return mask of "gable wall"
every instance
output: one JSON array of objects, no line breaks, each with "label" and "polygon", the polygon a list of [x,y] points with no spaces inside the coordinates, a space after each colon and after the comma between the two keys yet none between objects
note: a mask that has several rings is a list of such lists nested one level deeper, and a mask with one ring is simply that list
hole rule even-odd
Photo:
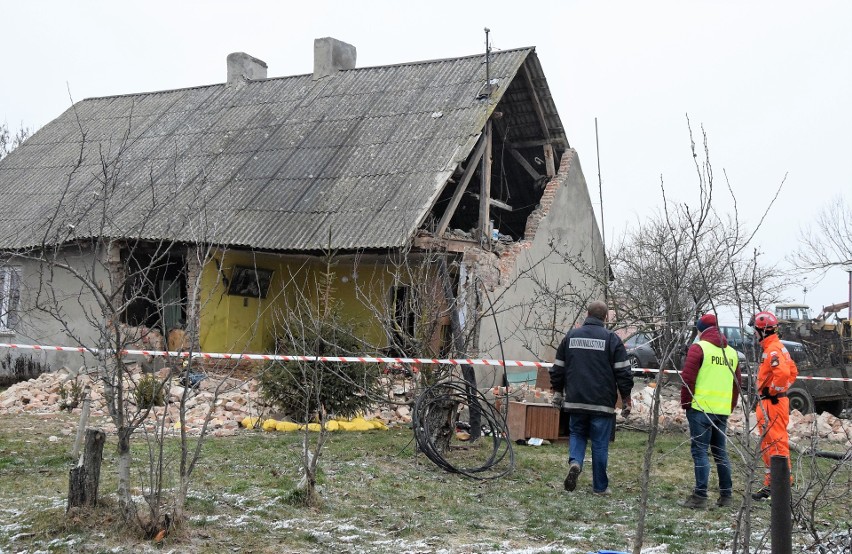
[{"label": "gable wall", "polygon": [[[548,183],[538,209],[529,217],[525,239],[505,249],[489,271],[479,271],[489,294],[482,301],[482,310],[489,310],[489,300],[495,304],[496,324],[490,313],[482,318],[479,341],[480,356],[499,359],[541,361],[553,362],[556,346],[579,316],[581,322],[589,300],[602,297],[600,279],[588,274],[591,270],[602,276],[605,262],[602,241],[587,186],[576,152],[568,149],[563,156],[557,176]],[[578,271],[562,260],[565,254],[582,258],[590,269]],[[563,296],[557,301],[547,290],[560,292]],[[486,375],[481,383],[486,386],[493,380]],[[520,368],[515,371],[527,371],[535,368]],[[483,373],[495,371],[482,368]],[[497,327],[502,344],[501,351]]]}]

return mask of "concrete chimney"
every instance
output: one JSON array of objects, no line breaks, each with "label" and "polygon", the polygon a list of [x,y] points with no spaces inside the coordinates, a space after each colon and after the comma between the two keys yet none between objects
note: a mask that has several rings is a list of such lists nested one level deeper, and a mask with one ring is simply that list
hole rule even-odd
[{"label": "concrete chimney", "polygon": [[227,85],[232,85],[237,84],[246,80],[262,80],[267,78],[267,64],[261,60],[253,57],[243,52],[237,52],[227,55]]},{"label": "concrete chimney", "polygon": [[316,80],[324,77],[333,75],[340,70],[349,69],[354,69],[356,61],[356,48],[349,44],[330,37],[314,39],[314,66],[313,79]]}]

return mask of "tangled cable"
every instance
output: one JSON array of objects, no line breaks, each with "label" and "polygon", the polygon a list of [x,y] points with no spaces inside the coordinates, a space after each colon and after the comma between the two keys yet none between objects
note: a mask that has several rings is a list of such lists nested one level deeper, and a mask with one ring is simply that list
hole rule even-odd
[{"label": "tangled cable", "polygon": [[[495,479],[511,473],[514,468],[514,457],[505,420],[496,408],[477,390],[464,382],[442,382],[425,389],[415,403],[412,419],[415,438],[419,450],[438,466],[448,472],[461,474],[479,480]],[[455,436],[457,412],[460,405],[470,406],[474,401],[478,404],[482,417],[482,428],[486,434],[468,446],[460,447],[449,444]],[[446,458],[453,453],[458,453],[459,461],[454,464]],[[484,447],[489,438],[491,443],[490,452]],[[444,447],[439,447],[436,441]],[[501,464],[506,459],[507,464]]]}]

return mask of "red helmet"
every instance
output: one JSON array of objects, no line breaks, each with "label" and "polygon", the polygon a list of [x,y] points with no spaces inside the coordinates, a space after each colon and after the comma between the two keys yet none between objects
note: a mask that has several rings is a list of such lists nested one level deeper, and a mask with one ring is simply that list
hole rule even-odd
[{"label": "red helmet", "polygon": [[754,320],[754,327],[757,329],[761,329],[772,328],[777,327],[778,323],[776,316],[772,313],[767,311],[763,311],[755,315]]}]

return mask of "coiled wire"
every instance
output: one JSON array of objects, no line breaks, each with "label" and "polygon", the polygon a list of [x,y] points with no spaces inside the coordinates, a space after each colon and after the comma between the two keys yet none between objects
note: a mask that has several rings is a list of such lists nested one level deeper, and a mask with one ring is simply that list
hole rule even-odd
[{"label": "coiled wire", "polygon": [[[423,391],[417,399],[412,416],[413,429],[418,449],[439,467],[448,472],[461,474],[479,480],[495,479],[511,473],[514,468],[514,456],[505,420],[496,408],[477,390],[464,382],[449,381],[433,385]],[[450,445],[444,452],[440,451],[431,438],[440,432],[451,433],[448,443],[454,439],[457,413],[460,405],[470,406],[471,402],[477,402],[481,409],[483,430],[490,430],[489,434],[463,446]],[[451,413],[452,421],[441,420],[441,415]]]}]

